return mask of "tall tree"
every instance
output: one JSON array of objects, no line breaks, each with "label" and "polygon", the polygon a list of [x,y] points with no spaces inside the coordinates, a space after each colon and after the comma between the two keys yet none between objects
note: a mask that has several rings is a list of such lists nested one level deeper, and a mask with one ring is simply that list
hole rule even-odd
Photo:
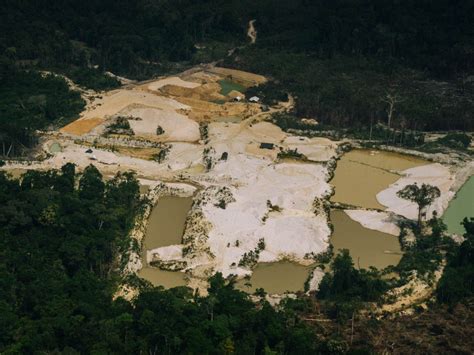
[{"label": "tall tree", "polygon": [[438,187],[422,183],[421,187],[416,184],[407,185],[401,190],[397,192],[397,196],[401,198],[405,199],[417,204],[418,208],[418,219],[417,217],[418,226],[421,226],[422,216],[423,210],[434,202],[434,200],[440,197],[440,191]]}]

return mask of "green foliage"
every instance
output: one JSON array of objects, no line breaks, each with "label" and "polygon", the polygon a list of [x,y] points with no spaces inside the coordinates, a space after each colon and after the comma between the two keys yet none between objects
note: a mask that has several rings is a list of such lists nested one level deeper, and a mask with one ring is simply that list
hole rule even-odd
[{"label": "green foliage", "polygon": [[[339,129],[343,128],[363,130],[370,136],[370,128],[381,122],[386,125],[389,106],[384,100],[386,92],[390,89],[398,94],[399,100],[394,106],[391,127],[400,132],[405,131],[429,130],[472,129],[474,123],[469,114],[473,109],[474,102],[471,98],[474,93],[474,85],[454,78],[446,83],[440,83],[431,74],[409,68],[405,63],[395,63],[372,56],[365,57],[348,55],[329,57],[316,55],[307,49],[303,53],[293,51],[289,48],[268,48],[252,46],[236,53],[237,62],[227,58],[226,65],[263,74],[275,78],[275,83],[269,83],[268,95],[262,94],[265,103],[270,104],[284,92],[291,93],[296,102],[294,115],[299,118],[315,118],[320,124]],[[398,144],[401,138],[389,137]],[[307,126],[308,130],[315,128]]]},{"label": "green foliage", "polygon": [[431,227],[431,233],[427,235],[423,235],[420,231],[416,230],[416,239],[414,244],[406,249],[399,263],[394,269],[399,272],[402,279],[409,277],[415,270],[418,276],[429,281],[433,278],[434,273],[438,268],[442,260],[442,254],[445,250],[453,248],[453,242],[450,238],[443,236],[447,228],[443,221],[434,214],[433,218],[428,222],[428,226]]},{"label": "green foliage", "polygon": [[168,156],[170,150],[170,146],[163,146],[159,153],[153,155],[153,159],[159,163],[161,163],[165,161]]},{"label": "green foliage", "polygon": [[34,146],[37,140],[35,131],[46,128],[50,125],[64,124],[76,117],[83,108],[85,104],[78,92],[70,91],[67,84],[62,78],[52,75],[43,75],[35,71],[25,72],[11,69],[0,82],[0,156],[11,157],[25,153],[27,148]]},{"label": "green foliage", "polygon": [[17,180],[9,180],[0,174],[0,244],[1,248],[0,269],[2,284],[0,292],[0,319],[10,322],[7,327],[2,327],[0,338],[0,352],[15,352],[30,353],[35,351],[61,349],[67,345],[79,351],[83,351],[96,341],[92,325],[107,313],[106,307],[112,307],[111,292],[113,284],[114,259],[118,253],[124,253],[128,244],[123,242],[131,226],[138,202],[138,183],[133,175],[117,176],[105,185],[100,174],[93,166],[88,167],[80,179],[79,189],[74,189],[74,180],[78,177],[72,164],[66,164],[60,171],[37,172],[32,170],[25,173],[21,183]]},{"label": "green foliage", "polygon": [[165,133],[164,129],[159,125],[158,125],[156,130],[156,134],[159,135],[161,135]]},{"label": "green foliage", "polygon": [[374,302],[379,300],[381,296],[388,288],[387,283],[381,279],[377,269],[372,269],[368,270],[362,269],[359,270],[354,268],[353,262],[348,250],[344,248],[335,258],[331,265],[332,273],[326,273],[321,282],[317,296],[321,299],[335,301],[353,301]]},{"label": "green foliage", "polygon": [[116,118],[114,122],[107,127],[107,133],[112,134],[119,134],[132,135],[134,134],[133,130],[132,130],[127,117],[120,116]]},{"label": "green foliage", "polygon": [[440,191],[438,187],[423,183],[420,188],[415,182],[414,184],[405,186],[403,189],[397,192],[397,196],[401,198],[405,199],[417,204],[418,208],[418,224],[420,227],[422,218],[423,210],[431,204],[440,196]]},{"label": "green foliage", "polygon": [[119,87],[121,84],[117,79],[105,74],[101,71],[97,69],[85,68],[78,67],[65,70],[65,75],[69,78],[75,83],[84,88],[91,89],[96,91],[100,91],[107,90]]},{"label": "green foliage", "polygon": [[290,158],[293,159],[302,159],[306,157],[301,153],[299,153],[297,148],[293,149],[288,148],[288,149],[280,151],[277,156],[280,159]]},{"label": "green foliage", "polygon": [[437,140],[437,143],[451,148],[458,149],[466,149],[470,146],[472,139],[471,137],[466,134],[462,133],[450,133],[445,136]]},{"label": "green foliage", "polygon": [[453,304],[465,298],[470,297],[474,294],[474,218],[469,219],[465,218],[463,222],[466,232],[464,236],[465,239],[461,245],[453,250],[448,256],[448,263],[444,271],[443,275],[438,284],[436,292],[438,301],[445,303]]}]

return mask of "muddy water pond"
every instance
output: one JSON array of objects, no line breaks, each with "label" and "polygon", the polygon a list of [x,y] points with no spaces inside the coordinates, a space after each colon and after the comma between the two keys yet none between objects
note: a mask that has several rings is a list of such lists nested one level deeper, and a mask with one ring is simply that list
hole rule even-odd
[{"label": "muddy water pond", "polygon": [[465,217],[474,217],[474,176],[471,176],[467,181],[457,193],[455,198],[450,202],[449,206],[442,217],[447,226],[450,233],[454,233],[461,235],[465,233],[464,227],[460,224]]},{"label": "muddy water pond", "polygon": [[229,94],[230,92],[234,90],[243,93],[246,89],[246,87],[230,80],[224,79],[223,80],[219,80],[218,82],[221,87],[221,89],[220,93],[225,96]]},{"label": "muddy water pond", "polygon": [[304,291],[304,284],[309,275],[311,268],[287,261],[281,261],[283,262],[265,263],[258,264],[254,270],[250,280],[243,279],[238,281],[237,288],[248,293],[254,293],[256,289],[263,288],[267,293],[274,294],[282,294],[289,290],[291,292]]},{"label": "muddy water pond", "polygon": [[397,265],[402,257],[398,237],[388,234],[373,230],[367,229],[357,222],[352,220],[344,211],[338,210],[332,210],[330,214],[331,221],[334,227],[334,231],[331,237],[331,243],[334,247],[335,252],[341,249],[348,249],[353,260],[355,267],[366,268],[373,266],[379,269],[382,269],[390,265]]},{"label": "muddy water pond", "polygon": [[192,197],[185,197],[165,196],[160,198],[157,204],[153,209],[149,219],[142,252],[142,260],[144,267],[138,272],[138,276],[150,281],[155,286],[163,286],[167,288],[186,285],[184,274],[180,272],[174,272],[162,270],[148,266],[146,258],[146,251],[157,248],[177,244],[181,244],[187,214],[191,207],[192,203]]},{"label": "muddy water pond", "polygon": [[376,198],[377,193],[385,189],[400,178],[400,175],[396,173],[411,168],[427,164],[428,162],[424,160],[406,155],[389,152],[357,149],[344,154],[337,164],[334,176],[330,183],[335,187],[335,194],[332,196],[331,201],[349,204],[354,206],[383,209],[386,208],[378,202]]},{"label": "muddy water pond", "polygon": [[177,244],[181,244],[181,240],[183,233],[187,214],[191,207],[192,203],[192,197],[163,196],[159,200],[157,204],[153,209],[148,222],[144,243],[144,249],[149,250],[161,247]]},{"label": "muddy water pond", "polygon": [[155,268],[149,267],[144,267],[138,272],[138,276],[152,283],[153,286],[162,286],[166,288],[169,288],[181,286],[185,286],[186,282],[184,273],[180,272],[166,271]]}]

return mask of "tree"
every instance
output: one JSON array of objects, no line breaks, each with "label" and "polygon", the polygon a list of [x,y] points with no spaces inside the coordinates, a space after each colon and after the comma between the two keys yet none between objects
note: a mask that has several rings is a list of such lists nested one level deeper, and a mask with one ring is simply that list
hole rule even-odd
[{"label": "tree", "polygon": [[388,119],[387,124],[388,128],[391,128],[391,124],[394,112],[396,111],[395,106],[399,103],[403,101],[399,96],[398,94],[390,92],[387,92],[385,96],[381,100],[386,103],[388,104],[387,115],[388,115]]},{"label": "tree", "polygon": [[79,194],[81,198],[93,200],[102,198],[104,192],[104,188],[105,184],[102,180],[102,176],[95,166],[91,165],[86,167],[81,178],[79,182]]},{"label": "tree", "polygon": [[448,262],[443,275],[437,287],[437,298],[440,302],[453,304],[465,298],[470,297],[474,294],[474,218],[465,218],[463,224],[466,231],[464,235],[464,242],[447,256]]},{"label": "tree", "polygon": [[418,205],[418,217],[417,221],[419,226],[421,225],[422,213],[425,208],[433,203],[436,198],[440,197],[440,191],[438,187],[423,183],[420,188],[415,182],[415,184],[407,185],[401,190],[397,192],[397,196],[415,203]]}]

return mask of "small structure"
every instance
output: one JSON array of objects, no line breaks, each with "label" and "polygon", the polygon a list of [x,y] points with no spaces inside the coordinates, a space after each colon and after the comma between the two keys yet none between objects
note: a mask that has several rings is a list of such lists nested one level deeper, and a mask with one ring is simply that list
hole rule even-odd
[{"label": "small structure", "polygon": [[239,102],[243,99],[242,98],[241,96],[237,96],[233,98],[233,101],[235,102]]},{"label": "small structure", "polygon": [[89,149],[86,150],[85,153],[89,154],[93,153],[93,150],[89,148]]},{"label": "small structure", "polygon": [[270,111],[270,109],[268,105],[261,105],[261,108],[262,112],[266,112]]},{"label": "small structure", "polygon": [[272,143],[268,143],[262,142],[260,145],[260,149],[266,149],[273,150],[274,148],[274,144]]},{"label": "small structure", "polygon": [[220,158],[221,161],[226,161],[228,157],[228,152],[223,152]]},{"label": "small structure", "polygon": [[260,100],[260,98],[256,96],[252,96],[249,100],[251,102],[258,103]]}]

